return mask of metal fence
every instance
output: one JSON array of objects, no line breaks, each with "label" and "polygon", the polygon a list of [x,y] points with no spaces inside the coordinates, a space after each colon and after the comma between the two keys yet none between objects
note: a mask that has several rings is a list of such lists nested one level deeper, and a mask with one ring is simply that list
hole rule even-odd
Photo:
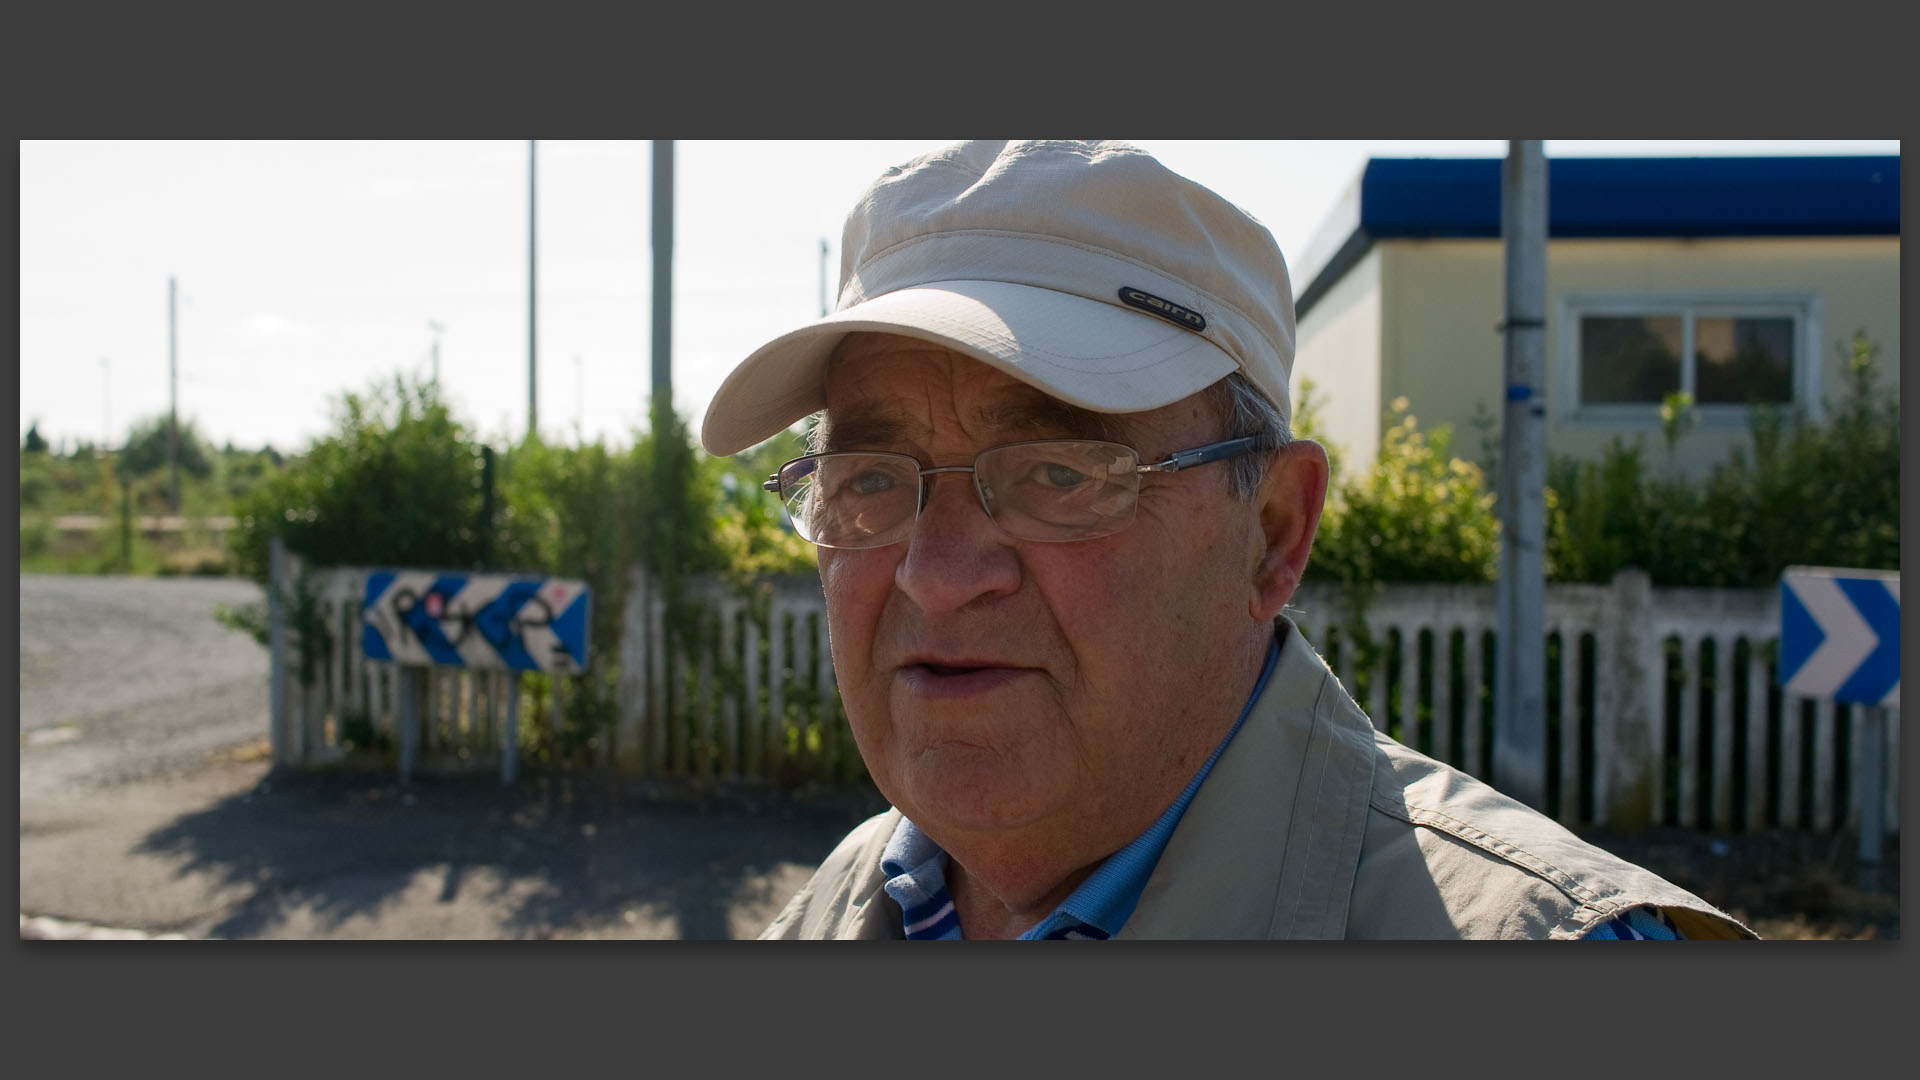
[{"label": "metal fence", "polygon": [[[275,755],[287,765],[337,759],[351,745],[397,746],[404,725],[414,724],[421,763],[430,768],[493,767],[512,760],[511,747],[575,745],[573,760],[627,776],[788,784],[849,782],[864,771],[840,706],[827,646],[824,598],[812,577],[761,581],[742,591],[713,578],[687,582],[676,604],[637,566],[631,572],[619,643],[598,643],[587,679],[602,678],[613,708],[597,730],[568,732],[569,700],[584,690],[567,679],[442,668],[410,683],[391,664],[367,661],[358,646],[366,570],[340,567],[305,575],[306,624],[324,626],[325,648],[309,648],[303,679],[299,635],[288,634],[276,650]],[[1781,694],[1774,674],[1779,618],[1777,590],[1654,589],[1641,572],[1627,571],[1608,584],[1547,587],[1547,812],[1569,826],[1634,828],[1651,823],[1721,830],[1858,828],[1863,763],[1871,763],[1860,709]],[[1382,730],[1414,748],[1482,777],[1490,775],[1495,608],[1493,586],[1395,585],[1379,589],[1356,615],[1330,585],[1307,585],[1293,597],[1291,615]],[[1898,724],[1894,713],[1884,727],[1883,821],[1898,829]],[[291,564],[282,573],[289,584],[303,576]]]}]

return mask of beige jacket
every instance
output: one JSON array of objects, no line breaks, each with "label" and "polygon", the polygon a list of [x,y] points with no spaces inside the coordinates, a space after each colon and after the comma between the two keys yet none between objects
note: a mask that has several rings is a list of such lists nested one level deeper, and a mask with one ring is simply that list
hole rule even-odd
[{"label": "beige jacket", "polygon": [[[1418,754],[1377,731],[1298,630],[1284,623],[1283,648],[1268,686],[1188,807],[1118,938],[1290,939],[1579,938],[1598,923],[1637,907],[1658,906],[1689,939],[1755,937],[1751,931],[1700,899],[1657,876],[1584,842],[1555,822],[1454,768]],[[880,856],[900,817],[891,809],[855,827],[761,936],[765,938],[897,938],[902,936],[900,908],[884,893]]]}]

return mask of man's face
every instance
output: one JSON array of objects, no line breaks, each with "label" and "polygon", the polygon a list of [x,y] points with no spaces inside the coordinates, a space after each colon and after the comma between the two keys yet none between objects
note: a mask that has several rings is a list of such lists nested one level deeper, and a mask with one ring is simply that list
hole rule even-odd
[{"label": "man's face", "polygon": [[[1169,804],[1230,727],[1250,687],[1221,677],[1259,659],[1270,631],[1249,605],[1265,549],[1257,505],[1230,494],[1222,464],[1143,477],[1135,520],[1118,534],[1076,542],[1029,542],[1005,535],[984,513],[967,473],[929,476],[926,505],[907,540],[880,549],[819,551],[836,676],[856,740],[881,792],[949,851],[960,841],[1015,840],[1048,852],[1082,847],[1095,859],[1139,833]],[[854,335],[835,356],[827,381],[828,450],[891,450],[916,456],[924,467],[971,464],[978,451],[1005,443],[1039,438],[1101,437],[1094,419],[987,365],[927,343],[884,335]],[[1197,397],[1155,411],[1107,419],[1146,462],[1231,436]]]}]

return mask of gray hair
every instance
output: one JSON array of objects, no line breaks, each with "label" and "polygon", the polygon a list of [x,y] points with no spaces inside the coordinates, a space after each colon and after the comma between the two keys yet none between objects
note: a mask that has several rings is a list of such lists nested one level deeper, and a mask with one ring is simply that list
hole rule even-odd
[{"label": "gray hair", "polygon": [[[1274,451],[1286,448],[1294,440],[1287,419],[1276,405],[1243,374],[1236,371],[1202,390],[1208,405],[1221,420],[1225,438],[1255,437],[1255,452],[1226,461],[1227,484],[1236,498],[1251,499],[1258,490]],[[823,452],[828,427],[824,411],[810,416],[805,439],[807,453],[812,454]],[[1104,437],[1115,438],[1110,429]]]},{"label": "gray hair", "polygon": [[1294,440],[1287,419],[1275,404],[1242,373],[1235,371],[1202,391],[1221,420],[1229,438],[1253,436],[1256,440],[1255,452],[1226,462],[1229,490],[1238,498],[1251,499],[1258,490],[1274,452],[1285,448]]}]

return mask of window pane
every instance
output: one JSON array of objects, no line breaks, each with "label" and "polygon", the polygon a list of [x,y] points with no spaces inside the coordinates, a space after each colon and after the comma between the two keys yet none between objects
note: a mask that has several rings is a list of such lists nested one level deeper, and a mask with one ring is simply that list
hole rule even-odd
[{"label": "window pane", "polygon": [[1786,404],[1792,401],[1793,320],[1788,317],[1698,317],[1695,326],[1696,366],[1696,400],[1702,403],[1745,404],[1756,402]]},{"label": "window pane", "polygon": [[1580,380],[1582,404],[1641,403],[1658,404],[1666,394],[1680,388],[1681,316],[1587,316],[1581,317]]}]

